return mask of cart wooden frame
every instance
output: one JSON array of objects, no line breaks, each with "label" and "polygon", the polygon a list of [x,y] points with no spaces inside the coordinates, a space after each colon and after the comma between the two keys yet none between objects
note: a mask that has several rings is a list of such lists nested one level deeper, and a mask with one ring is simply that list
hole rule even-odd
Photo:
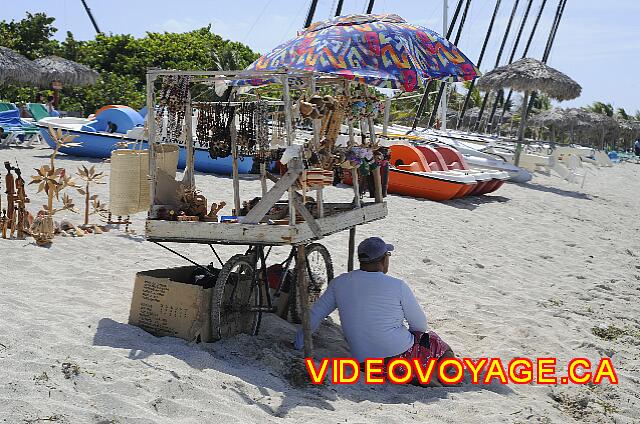
[{"label": "cart wooden frame", "polygon": [[[287,70],[277,71],[183,71],[154,69],[147,72],[147,119],[149,142],[149,162],[151,203],[145,230],[147,240],[159,243],[163,242],[249,245],[249,251],[259,252],[253,257],[256,272],[264,246],[292,245],[297,249],[296,273],[302,305],[302,322],[305,335],[305,354],[310,357],[312,347],[310,327],[304,246],[331,234],[346,230],[350,230],[348,269],[353,269],[356,226],[384,218],[387,214],[387,207],[383,199],[379,169],[374,170],[375,202],[362,203],[356,168],[352,170],[354,185],[354,201],[350,203],[324,203],[322,188],[316,191],[317,198],[315,210],[313,214],[306,208],[294,186],[304,169],[303,158],[295,158],[289,162],[287,172],[278,178],[268,173],[264,164],[260,168],[262,198],[239,223],[166,221],[158,219],[158,210],[165,206],[157,203],[156,149],[159,144],[155,116],[155,81],[162,76],[190,76],[190,83],[212,84],[221,81],[256,79],[276,81],[282,85],[285,122],[285,138],[287,146],[294,144],[295,130],[291,124],[291,110],[292,106],[290,81],[294,78],[303,82],[306,89],[313,93],[317,84],[341,84],[347,93],[351,82],[320,73]],[[193,108],[189,94],[186,101],[184,125],[187,160],[182,184],[195,189],[194,156],[194,146],[192,120]],[[261,222],[270,209],[283,197],[288,192],[287,200],[289,215],[289,225],[269,225]],[[238,158],[235,140],[235,120],[231,130],[234,206],[236,211],[240,210]],[[353,122],[347,119],[349,130],[349,146],[355,145]],[[372,117],[368,123],[370,141],[376,141]],[[313,137],[318,141],[319,119],[313,121]],[[301,215],[304,221],[296,222],[297,213]],[[274,183],[270,189],[267,183],[269,179]],[[273,309],[268,298],[268,308]],[[262,269],[267,265],[262,261]]]}]

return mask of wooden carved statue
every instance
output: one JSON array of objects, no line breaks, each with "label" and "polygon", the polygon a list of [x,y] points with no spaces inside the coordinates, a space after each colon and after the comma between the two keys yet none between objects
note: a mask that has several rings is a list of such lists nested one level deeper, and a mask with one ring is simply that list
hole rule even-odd
[{"label": "wooden carved statue", "polygon": [[[29,203],[29,199],[26,195],[25,188],[25,182],[21,175],[21,171],[17,166],[14,168],[17,178],[15,179],[16,197],[16,204],[17,216],[15,221],[17,224],[17,236],[20,240],[25,238],[25,228],[28,232],[27,217],[28,213],[26,209],[26,203]],[[12,229],[12,237],[13,235],[13,227]]]},{"label": "wooden carved statue", "polygon": [[6,193],[7,199],[7,226],[10,227],[14,213],[16,195],[15,190],[15,179],[12,173],[11,174],[12,168],[9,161],[5,161],[4,165],[7,171],[7,174],[5,178]]},{"label": "wooden carved statue", "polygon": [[211,206],[210,211],[206,216],[202,218],[203,221],[212,222],[218,222],[219,220],[218,216],[218,212],[223,209],[226,205],[226,203],[224,202],[220,202],[220,204],[212,203]]},{"label": "wooden carved statue", "polygon": [[[6,227],[5,225],[7,220],[6,213],[6,209],[2,209],[2,196],[0,191],[0,231],[2,234],[2,238],[6,239]],[[0,186],[1,188],[1,183]]]}]

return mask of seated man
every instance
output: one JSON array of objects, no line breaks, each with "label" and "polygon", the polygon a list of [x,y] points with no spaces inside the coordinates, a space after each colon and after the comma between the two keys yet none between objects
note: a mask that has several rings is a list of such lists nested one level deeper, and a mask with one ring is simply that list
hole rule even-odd
[{"label": "seated man", "polygon": [[[340,275],[331,282],[325,292],[314,304],[311,313],[311,330],[315,331],[322,320],[337,308],[339,312],[343,332],[355,359],[362,363],[367,358],[384,358],[386,363],[394,358],[417,359],[424,365],[432,358],[441,359],[453,357],[453,353],[447,344],[431,331],[427,332],[427,320],[425,314],[408,285],[402,280],[386,275],[389,269],[390,257],[394,247],[377,237],[372,237],[360,242],[357,251],[361,269]],[[304,344],[302,329],[297,332],[294,344],[296,349],[301,349]],[[431,384],[438,385],[434,378]],[[408,324],[408,329],[404,324],[405,320]]]}]

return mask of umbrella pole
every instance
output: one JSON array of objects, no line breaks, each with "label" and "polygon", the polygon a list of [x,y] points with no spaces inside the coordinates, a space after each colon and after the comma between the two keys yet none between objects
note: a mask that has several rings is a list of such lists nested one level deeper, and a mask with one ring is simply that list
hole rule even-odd
[{"label": "umbrella pole", "polygon": [[518,167],[519,163],[522,150],[522,144],[524,140],[524,135],[526,127],[527,110],[529,95],[529,91],[525,91],[522,106],[521,119],[518,134],[518,141],[515,154],[514,163]]},{"label": "umbrella pole", "polygon": [[387,138],[388,134],[388,126],[390,118],[391,100],[392,99],[387,97],[385,101],[384,118],[382,136]]}]

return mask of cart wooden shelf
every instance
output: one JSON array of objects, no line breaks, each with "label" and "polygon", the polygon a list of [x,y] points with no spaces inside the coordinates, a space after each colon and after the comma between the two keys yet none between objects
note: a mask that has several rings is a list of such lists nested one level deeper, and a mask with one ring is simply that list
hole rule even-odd
[{"label": "cart wooden shelf", "polygon": [[320,228],[320,234],[316,235],[306,221],[293,225],[247,224],[235,223],[189,222],[154,220],[146,220],[146,236],[148,240],[158,242],[174,242],[185,243],[271,245],[296,245],[305,244],[331,234],[352,228],[352,227],[384,218],[387,214],[387,208],[386,203],[364,203],[361,208],[341,212],[314,220]]}]

